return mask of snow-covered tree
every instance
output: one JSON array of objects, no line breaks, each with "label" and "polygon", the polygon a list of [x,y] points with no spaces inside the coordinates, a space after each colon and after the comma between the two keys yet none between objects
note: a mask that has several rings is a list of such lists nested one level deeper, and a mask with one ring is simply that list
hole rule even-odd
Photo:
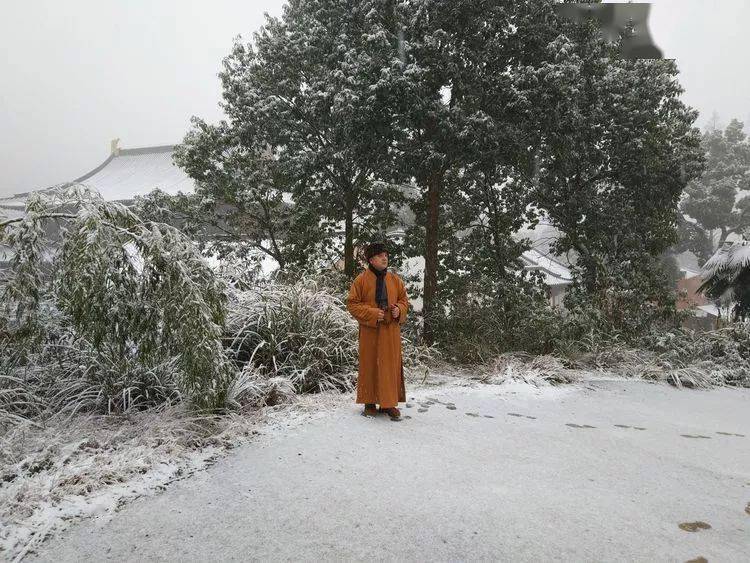
[{"label": "snow-covered tree", "polygon": [[406,88],[399,110],[399,124],[407,133],[397,145],[399,164],[404,176],[413,179],[421,196],[412,206],[418,222],[408,233],[410,252],[424,256],[424,336],[428,343],[450,294],[469,279],[483,276],[493,284],[516,284],[512,273],[520,268],[518,258],[524,249],[509,236],[528,219],[524,199],[530,188],[523,180],[530,177],[528,149],[532,122],[524,109],[527,85],[518,82],[528,64],[539,64],[544,58],[534,32],[539,23],[530,16],[541,4],[498,2],[417,0],[402,3]]},{"label": "snow-covered tree", "polygon": [[[337,248],[336,229],[343,222],[345,271],[351,276],[356,265],[353,254],[359,223],[376,212],[390,214],[390,207],[377,204],[396,198],[396,189],[375,190],[374,181],[383,177],[392,134],[390,110],[394,79],[400,66],[398,42],[393,25],[393,3],[378,0],[350,1],[333,3],[321,0],[293,0],[285,6],[282,18],[270,18],[254,37],[254,44],[236,43],[220,74],[223,87],[223,107],[228,119],[213,127],[197,119],[178,156],[178,161],[215,199],[253,204],[241,213],[255,217],[263,215],[264,226],[284,222],[274,242],[283,267],[285,259],[303,263],[313,246],[320,244],[334,254]],[[286,218],[279,203],[281,191],[292,193],[295,210]]]},{"label": "snow-covered tree", "polygon": [[743,240],[730,244],[725,244],[704,264],[702,271],[703,283],[698,289],[714,299],[720,299],[726,297],[734,303],[732,312],[734,319],[744,321],[750,317],[750,240]]},{"label": "snow-covered tree", "polygon": [[706,168],[701,177],[692,181],[685,190],[686,196],[680,205],[683,212],[697,221],[690,248],[705,260],[722,245],[730,234],[737,233],[750,226],[750,142],[743,130],[744,124],[737,119],[733,119],[725,130],[709,129],[703,133],[702,144],[706,154]]},{"label": "snow-covered tree", "polygon": [[538,173],[535,180],[534,202],[563,234],[553,247],[558,254],[573,251],[577,258],[573,271],[581,290],[618,317],[634,324],[650,301],[668,307],[673,298],[666,284],[666,275],[659,266],[660,255],[676,241],[676,227],[679,215],[678,202],[688,182],[700,174],[702,165],[699,130],[693,126],[698,113],[681,102],[677,66],[670,60],[623,60],[616,56],[617,45],[603,41],[592,22],[580,24],[561,23],[546,32],[550,63],[539,66],[529,78],[550,87],[538,89],[530,102],[539,121],[539,136],[535,144]]}]

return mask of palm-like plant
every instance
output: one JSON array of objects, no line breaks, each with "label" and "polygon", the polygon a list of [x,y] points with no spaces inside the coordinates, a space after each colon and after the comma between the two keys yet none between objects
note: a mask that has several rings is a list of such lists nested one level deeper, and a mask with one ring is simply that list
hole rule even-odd
[{"label": "palm-like plant", "polygon": [[726,297],[734,301],[733,314],[734,320],[744,320],[750,316],[750,240],[742,240],[732,244],[726,243],[705,263],[702,269],[703,282],[698,289],[710,297],[716,299]]}]

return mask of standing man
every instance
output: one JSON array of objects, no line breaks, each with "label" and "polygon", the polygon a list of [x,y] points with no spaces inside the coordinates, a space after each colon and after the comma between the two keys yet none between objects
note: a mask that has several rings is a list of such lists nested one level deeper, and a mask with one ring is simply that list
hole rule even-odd
[{"label": "standing man", "polygon": [[384,243],[371,243],[364,251],[369,266],[354,279],[347,300],[347,309],[359,323],[359,370],[356,403],[365,403],[363,416],[373,416],[377,414],[376,403],[380,405],[380,411],[388,414],[392,420],[402,420],[397,404],[406,401],[404,385],[400,327],[405,321],[409,306],[409,302],[404,283],[398,275],[388,271],[388,251]]}]

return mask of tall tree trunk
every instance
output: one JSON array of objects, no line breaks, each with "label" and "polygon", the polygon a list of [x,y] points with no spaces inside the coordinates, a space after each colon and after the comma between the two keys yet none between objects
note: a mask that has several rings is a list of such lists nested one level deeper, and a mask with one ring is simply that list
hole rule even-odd
[{"label": "tall tree trunk", "polygon": [[424,322],[423,337],[428,346],[434,342],[434,324],[433,315],[438,305],[436,301],[437,289],[437,276],[438,258],[440,193],[444,177],[444,173],[442,169],[430,175],[428,180],[426,233],[424,280],[423,285],[424,289],[423,308]]},{"label": "tall tree trunk", "polygon": [[355,267],[353,237],[353,218],[355,198],[354,188],[350,186],[346,193],[345,212],[345,238],[344,261],[344,269],[345,273],[348,278],[353,278],[355,273]]},{"label": "tall tree trunk", "polygon": [[727,237],[729,233],[727,227],[723,226],[721,228],[721,234],[717,245],[715,249],[714,248],[715,251],[722,247],[723,243],[726,241],[726,237]]}]

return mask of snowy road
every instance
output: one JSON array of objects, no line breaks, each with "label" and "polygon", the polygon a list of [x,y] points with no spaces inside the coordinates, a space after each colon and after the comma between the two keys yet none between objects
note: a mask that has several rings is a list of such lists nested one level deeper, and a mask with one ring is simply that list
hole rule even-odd
[{"label": "snowy road", "polygon": [[152,561],[338,560],[475,561],[687,561],[702,557],[710,561],[747,561],[750,556],[750,390],[682,390],[648,382],[596,379],[560,388],[537,389],[522,384],[406,390],[412,407],[401,409],[409,418],[399,422],[361,417],[358,406],[348,405],[330,416],[237,450],[194,478],[171,485],[161,496],[136,500],[108,521],[85,520],[43,545],[37,558],[46,561],[111,560]]}]

